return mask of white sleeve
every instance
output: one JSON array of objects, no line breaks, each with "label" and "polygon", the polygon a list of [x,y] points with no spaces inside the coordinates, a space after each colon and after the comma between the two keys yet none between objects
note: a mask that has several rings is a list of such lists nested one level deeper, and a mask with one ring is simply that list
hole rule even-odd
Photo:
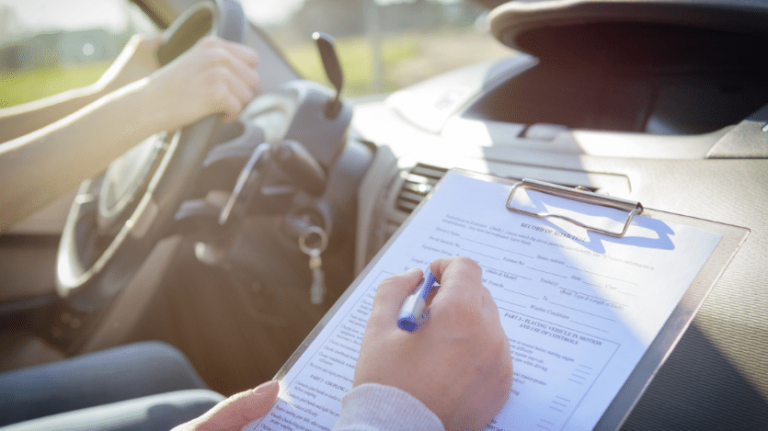
[{"label": "white sleeve", "polygon": [[368,383],[359,386],[348,392],[342,399],[342,406],[341,413],[332,431],[408,431],[412,430],[437,431],[445,431],[441,420],[427,407],[420,401],[408,393],[395,387],[372,383]]}]

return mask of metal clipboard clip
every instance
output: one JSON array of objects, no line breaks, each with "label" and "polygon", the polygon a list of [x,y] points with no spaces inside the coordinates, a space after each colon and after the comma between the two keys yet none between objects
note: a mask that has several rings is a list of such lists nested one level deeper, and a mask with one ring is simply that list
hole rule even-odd
[{"label": "metal clipboard clip", "polygon": [[[588,191],[582,187],[570,188],[530,179],[524,179],[513,186],[506,204],[508,210],[542,219],[550,217],[566,220],[588,230],[619,238],[625,235],[634,216],[641,213],[644,209],[641,203],[618,198],[601,195]],[[528,189],[563,198],[577,200],[589,204],[627,211],[627,218],[621,232],[615,232],[584,224],[579,221],[563,215],[551,213],[536,213],[513,207],[512,203],[517,189]]]}]

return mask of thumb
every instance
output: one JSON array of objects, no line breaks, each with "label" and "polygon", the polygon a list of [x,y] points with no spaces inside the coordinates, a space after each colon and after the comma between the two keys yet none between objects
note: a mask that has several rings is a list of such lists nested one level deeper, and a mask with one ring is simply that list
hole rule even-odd
[{"label": "thumb", "polygon": [[[423,276],[422,270],[418,268],[414,268],[404,273],[389,277],[382,281],[377,289],[371,318],[382,318],[395,325],[399,311],[408,295],[412,294],[415,288]],[[373,312],[377,312],[377,316],[373,317]]]},{"label": "thumb", "polygon": [[279,390],[279,383],[273,380],[262,384],[256,388],[236,394],[221,402],[202,416],[190,423],[191,427],[180,429],[176,431],[223,431],[227,430],[238,431],[254,420],[264,416],[270,409],[276,401]]}]

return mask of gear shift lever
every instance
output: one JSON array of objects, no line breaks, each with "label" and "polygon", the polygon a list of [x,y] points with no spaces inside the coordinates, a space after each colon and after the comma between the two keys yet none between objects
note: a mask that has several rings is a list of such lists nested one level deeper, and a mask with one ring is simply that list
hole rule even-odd
[{"label": "gear shift lever", "polygon": [[326,117],[330,119],[334,118],[339,114],[342,105],[339,99],[340,94],[343,83],[343,74],[334,45],[334,40],[330,35],[320,32],[315,32],[312,36],[316,42],[327,77],[336,89],[336,93],[335,98],[331,100],[326,104],[324,112]]}]

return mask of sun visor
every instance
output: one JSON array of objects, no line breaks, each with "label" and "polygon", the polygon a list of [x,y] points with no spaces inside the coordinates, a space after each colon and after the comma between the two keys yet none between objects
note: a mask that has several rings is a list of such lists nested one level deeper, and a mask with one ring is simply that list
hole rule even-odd
[{"label": "sun visor", "polygon": [[560,1],[516,1],[507,3],[494,9],[489,16],[491,31],[500,42],[514,49],[534,55],[544,62],[555,62],[574,65],[593,65],[597,62],[606,66],[681,65],[691,64],[733,67],[748,61],[750,67],[767,62],[759,50],[768,43],[768,5],[765,1],[747,0],[564,0]]}]

